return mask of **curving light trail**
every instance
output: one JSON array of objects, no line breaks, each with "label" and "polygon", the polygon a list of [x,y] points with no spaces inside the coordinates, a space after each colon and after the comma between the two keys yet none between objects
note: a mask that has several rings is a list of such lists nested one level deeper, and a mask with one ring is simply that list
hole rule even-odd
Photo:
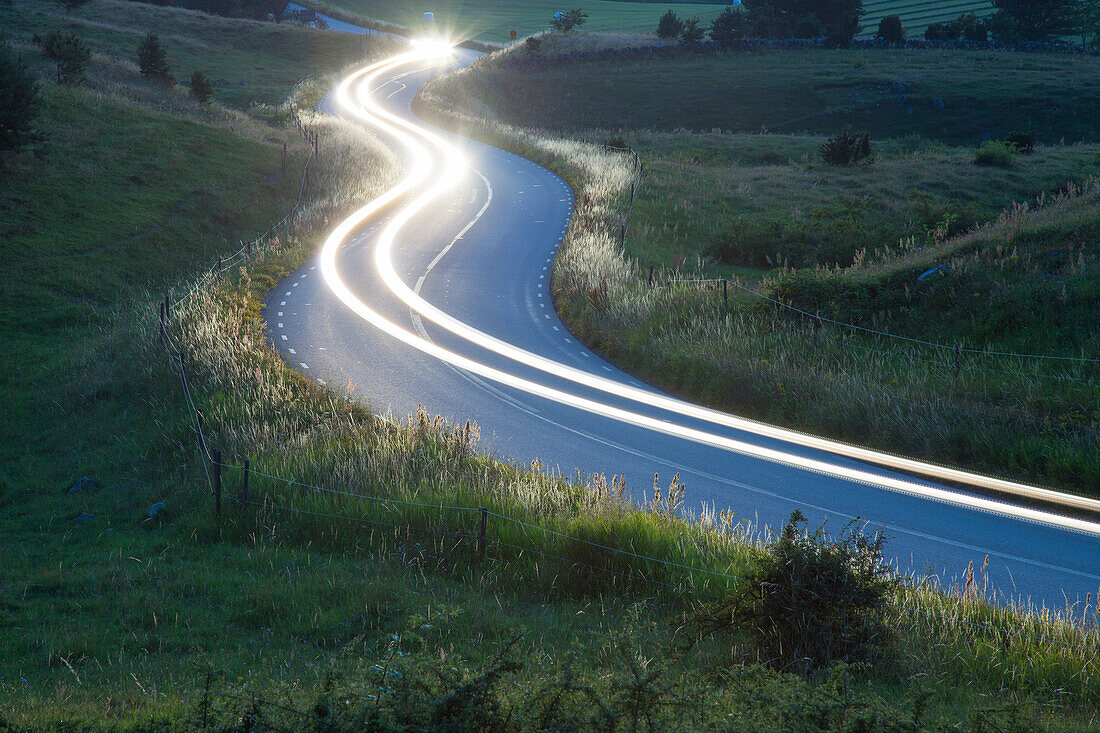
[{"label": "curving light trail", "polygon": [[[420,187],[435,172],[434,181],[399,208],[376,239],[375,264],[383,281],[400,300],[429,320],[476,345],[530,367],[597,390],[672,413],[896,469],[1087,510],[1100,512],[1100,502],[887,454],[744,419],[630,386],[565,365],[519,348],[476,329],[439,310],[408,288],[394,270],[391,255],[401,229],[464,176],[468,166],[461,151],[438,135],[387,111],[370,94],[373,85],[383,76],[402,67],[425,63],[442,55],[438,44],[387,59],[352,73],[335,89],[338,103],[351,114],[392,136],[406,148],[411,166],[404,180],[342,221],[328,237],[321,252],[321,271],[329,288],[349,309],[393,338],[449,364],[498,383],[587,412],[687,440],[842,479],[1098,536],[1100,524],[1031,508],[1014,506],[911,481],[841,466],[683,426],[556,389],[492,367],[442,347],[391,322],[358,299],[343,282],[336,267],[336,255],[344,241],[367,219]],[[441,158],[443,165],[436,170],[435,160]]]}]

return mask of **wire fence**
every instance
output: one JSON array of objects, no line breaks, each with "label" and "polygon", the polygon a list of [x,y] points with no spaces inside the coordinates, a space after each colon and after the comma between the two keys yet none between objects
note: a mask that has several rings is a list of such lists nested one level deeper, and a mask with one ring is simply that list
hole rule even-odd
[{"label": "wire fence", "polygon": [[[243,243],[235,252],[214,262],[175,302],[166,295],[160,306],[159,338],[168,353],[173,369],[178,375],[196,445],[217,517],[222,515],[222,498],[235,504],[241,512],[250,509],[352,523],[474,544],[477,560],[482,563],[488,555],[501,561],[530,554],[589,571],[682,593],[717,598],[722,596],[691,581],[690,586],[656,578],[643,568],[663,568],[671,574],[682,573],[685,578],[701,577],[725,583],[726,592],[747,580],[744,576],[686,564],[589,540],[483,507],[419,502],[404,499],[368,495],[344,489],[320,486],[255,468],[248,459],[239,464],[223,460],[221,452],[210,436],[196,400],[196,389],[188,375],[184,337],[173,335],[169,322],[172,313],[202,289],[209,287],[223,274],[247,262],[271,238],[288,227],[303,203],[310,166],[321,154],[317,133],[294,115],[295,127],[310,146],[295,204],[282,219],[257,238]],[[408,521],[386,521],[343,513],[317,511],[274,499],[270,492],[254,496],[248,480],[258,477],[314,494],[371,503],[378,506],[415,508],[435,517],[434,527],[417,526]],[[1040,643],[1053,643],[1097,655],[1098,647],[1069,642],[947,616],[918,608],[893,604],[897,610],[981,630],[996,636],[1014,636]],[[621,569],[597,565],[546,550],[556,545],[585,546],[628,560],[628,567]],[[509,525],[523,528],[525,538],[532,535],[545,538],[537,547],[507,541],[500,529]],[[477,533],[444,524],[446,512],[467,517],[466,523],[477,527]],[[237,472],[242,479],[240,492],[223,494],[226,471]],[[642,166],[633,150],[625,149],[635,156],[635,179],[630,198],[632,210]]]}]

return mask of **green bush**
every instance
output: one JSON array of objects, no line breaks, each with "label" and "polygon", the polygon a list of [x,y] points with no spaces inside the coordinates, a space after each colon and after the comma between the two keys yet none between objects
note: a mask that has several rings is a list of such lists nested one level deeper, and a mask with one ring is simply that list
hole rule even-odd
[{"label": "green bush", "polygon": [[563,12],[555,15],[551,22],[552,29],[567,33],[581,26],[586,22],[588,15],[583,10],[578,8]]},{"label": "green bush", "polygon": [[975,13],[971,12],[959,17],[953,24],[955,29],[956,37],[960,37],[968,41],[977,42],[986,42],[988,39],[988,26],[984,19],[977,17]]},{"label": "green bush", "polygon": [[882,18],[878,28],[877,37],[892,43],[899,43],[905,39],[905,32],[899,15],[889,15]]},{"label": "green bush", "polygon": [[62,83],[73,83],[82,79],[91,56],[91,50],[84,41],[71,32],[65,32],[55,29],[40,36],[36,34],[32,37],[32,42],[41,47],[48,58],[52,59],[56,62],[57,72],[57,82]]},{"label": "green bush", "polygon": [[670,9],[660,18],[656,33],[659,38],[668,39],[675,38],[679,36],[683,29],[684,25],[683,21],[679,18],[675,12]]},{"label": "green bush", "polygon": [[1000,141],[988,140],[982,143],[975,155],[974,163],[983,166],[990,166],[1007,168],[1014,164],[1016,152],[1016,148],[1008,143]]},{"label": "green bush", "polygon": [[959,37],[959,30],[954,23],[950,23],[946,24],[937,22],[929,25],[925,30],[924,36],[926,40],[939,41],[957,40]]},{"label": "green bush", "polygon": [[210,101],[213,91],[213,87],[209,78],[201,71],[197,70],[191,73],[190,82],[190,95],[200,103],[204,104]]},{"label": "green bush", "polygon": [[848,128],[832,136],[821,148],[821,153],[826,162],[832,165],[841,166],[851,166],[871,157],[871,148],[868,133],[857,133]]},{"label": "green bush", "polygon": [[805,517],[796,509],[779,538],[765,549],[738,592],[702,609],[691,618],[691,625],[700,637],[716,633],[730,633],[748,640],[762,661],[778,669],[806,674],[840,663],[874,663],[884,659],[894,644],[895,635],[885,622],[885,611],[899,581],[883,560],[882,553],[886,537],[881,529],[867,534],[858,528],[854,519],[832,540],[820,529],[811,534],[804,531]]}]

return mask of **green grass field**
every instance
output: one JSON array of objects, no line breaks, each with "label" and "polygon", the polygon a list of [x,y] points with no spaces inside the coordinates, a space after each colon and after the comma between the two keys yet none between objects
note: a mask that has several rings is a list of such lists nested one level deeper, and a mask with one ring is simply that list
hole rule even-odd
[{"label": "green grass field", "polygon": [[[654,33],[659,17],[668,9],[659,3],[641,2],[621,2],[617,0],[597,0],[565,6],[545,0],[512,3],[495,0],[428,0],[421,2],[406,0],[330,0],[331,5],[366,16],[416,29],[423,28],[423,12],[433,11],[435,25],[450,32],[457,37],[493,42],[508,42],[510,31],[515,30],[519,38],[549,29],[554,12],[580,6],[589,16],[583,29],[590,31]],[[674,10],[682,17],[698,17],[705,27],[723,11],[724,5],[703,3],[676,3]]]}]

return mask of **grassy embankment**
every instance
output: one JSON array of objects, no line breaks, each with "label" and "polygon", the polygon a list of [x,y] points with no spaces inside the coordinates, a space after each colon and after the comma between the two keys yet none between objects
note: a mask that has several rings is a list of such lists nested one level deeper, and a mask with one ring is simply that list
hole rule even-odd
[{"label": "grassy embankment", "polygon": [[[3,201],[9,278],[4,291],[5,340],[22,358],[4,363],[3,390],[10,411],[3,438],[3,540],[10,559],[0,572],[4,620],[0,643],[0,715],[15,728],[76,726],[85,730],[263,729],[282,717],[282,729],[298,729],[309,717],[347,720],[347,708],[422,728],[456,719],[494,721],[507,728],[629,726],[634,712],[667,729],[732,722],[744,730],[848,728],[873,720],[887,729],[943,729],[958,721],[1076,730],[1095,722],[1095,637],[1052,620],[992,610],[977,597],[954,601],[929,593],[904,593],[889,621],[902,632],[895,663],[882,670],[839,671],[805,680],[764,670],[721,639],[678,655],[677,600],[701,582],[688,573],[635,564],[578,542],[494,526],[495,536],[565,557],[518,556],[496,543],[480,572],[463,562],[475,550],[467,544],[421,538],[400,528],[436,529],[440,512],[398,511],[354,498],[305,494],[253,478],[252,497],[347,518],[231,509],[215,524],[176,374],[156,341],[154,303],[181,274],[281,217],[295,197],[305,151],[288,132],[224,108],[200,109],[185,98],[127,76],[125,84],[100,83],[98,75],[121,65],[96,58],[87,88],[45,86],[47,150],[6,161]],[[267,244],[246,270],[205,288],[173,313],[171,329],[186,344],[185,358],[208,431],[229,458],[252,457],[254,467],[327,485],[392,496],[493,506],[552,528],[716,570],[737,571],[754,551],[736,538],[623,505],[604,482],[581,487],[493,463],[470,452],[472,433],[417,419],[405,430],[376,419],[288,370],[266,344],[257,312],[267,287],[309,255],[326,220],[385,186],[394,161],[371,137],[321,119],[323,156],[312,170],[305,204],[287,235]],[[202,18],[203,42],[219,45],[222,20]],[[292,143],[288,174],[276,177],[281,147],[268,137]],[[82,473],[100,484],[69,495],[64,490]],[[674,583],[664,595],[638,575]],[[227,494],[236,494],[240,476],[226,473]],[[158,500],[168,508],[149,522],[146,512]],[[125,4],[125,16],[139,19],[144,6]],[[400,525],[370,530],[358,518]]]},{"label": "grassy embankment", "polygon": [[[1093,494],[1100,488],[1100,392],[1095,365],[966,354],[956,380],[954,353],[827,327],[822,330],[735,289],[727,311],[716,294],[647,286],[650,266],[657,284],[682,277],[741,276],[746,284],[819,315],[954,347],[1067,356],[1100,354],[1095,326],[1098,206],[1095,184],[1085,184],[1100,168],[1091,120],[1100,106],[1100,71],[1089,61],[1049,56],[983,53],[814,51],[746,53],[629,63],[599,62],[527,71],[490,59],[437,85],[436,94],[455,105],[522,126],[545,125],[597,141],[618,138],[639,150],[646,170],[621,266],[610,248],[580,267],[563,257],[557,272],[557,305],[576,331],[626,367],[668,388],[732,411],[910,455]],[[846,169],[826,166],[818,151],[825,135],[849,124],[871,132],[875,157],[870,164]],[[976,144],[1016,128],[1035,129],[1045,145],[1002,168],[974,164]],[[920,282],[917,277],[938,264],[951,264],[951,271]],[[602,274],[617,267],[624,271],[610,288]],[[1069,202],[1053,195],[1079,183]],[[749,134],[764,127],[784,134]],[[1057,80],[1074,77],[1071,91]]]}]

